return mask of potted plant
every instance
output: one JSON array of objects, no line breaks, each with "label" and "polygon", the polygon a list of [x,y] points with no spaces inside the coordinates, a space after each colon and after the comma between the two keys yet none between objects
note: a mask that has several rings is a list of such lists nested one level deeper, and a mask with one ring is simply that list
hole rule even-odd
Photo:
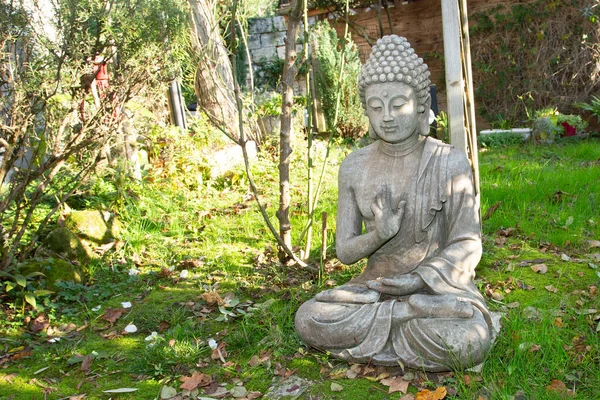
[{"label": "potted plant", "polygon": [[560,114],[557,121],[558,125],[562,126],[564,130],[561,136],[566,137],[572,137],[582,133],[587,126],[587,122],[583,120],[580,116],[576,115],[566,115]]}]

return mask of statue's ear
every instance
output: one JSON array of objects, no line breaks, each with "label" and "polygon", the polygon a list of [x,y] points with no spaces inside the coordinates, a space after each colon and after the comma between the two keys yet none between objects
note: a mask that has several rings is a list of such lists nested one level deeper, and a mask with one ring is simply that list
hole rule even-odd
[{"label": "statue's ear", "polygon": [[420,134],[424,136],[428,135],[430,131],[430,123],[429,123],[431,104],[431,95],[429,95],[427,100],[424,106],[424,111],[420,116],[419,124],[418,129]]}]

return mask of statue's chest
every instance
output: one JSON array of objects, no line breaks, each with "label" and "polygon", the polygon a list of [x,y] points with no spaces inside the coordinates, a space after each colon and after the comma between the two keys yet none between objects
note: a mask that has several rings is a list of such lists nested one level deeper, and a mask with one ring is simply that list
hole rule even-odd
[{"label": "statue's chest", "polygon": [[362,217],[367,220],[372,220],[374,217],[370,207],[376,199],[378,191],[381,187],[386,186],[390,189],[392,201],[392,206],[396,207],[400,201],[407,201],[407,206],[406,211],[414,205],[416,193],[416,187],[419,165],[419,158],[409,156],[403,157],[380,157],[374,162],[364,166],[361,177],[355,183],[354,188],[354,192]]}]

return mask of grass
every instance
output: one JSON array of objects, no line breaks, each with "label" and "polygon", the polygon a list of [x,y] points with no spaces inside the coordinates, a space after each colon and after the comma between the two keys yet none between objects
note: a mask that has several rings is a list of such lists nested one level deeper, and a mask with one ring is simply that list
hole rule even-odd
[{"label": "grass", "polygon": [[[200,187],[180,186],[174,176],[150,176],[143,186],[130,185],[114,207],[126,225],[121,245],[93,265],[89,285],[63,284],[55,296],[46,297],[38,311],[29,310],[23,315],[4,304],[5,317],[1,317],[0,399],[57,399],[84,394],[91,399],[159,399],[162,387],[180,388],[181,378],[190,376],[194,370],[210,375],[229,390],[237,384],[264,393],[289,372],[311,382],[302,399],[397,399],[398,393],[390,395],[376,377],[390,369],[378,369],[353,379],[346,378],[350,366],[304,346],[293,329],[293,315],[300,304],[325,288],[345,282],[364,265],[343,266],[333,258],[336,197],[336,172],[340,161],[352,148],[335,146],[318,212],[328,212],[328,258],[321,281],[313,272],[277,264],[272,238],[261,220],[240,170]],[[562,395],[547,388],[555,380],[562,381],[580,399],[595,398],[600,382],[600,341],[597,331],[600,306],[596,289],[600,280],[593,255],[600,252],[585,247],[585,240],[600,240],[600,227],[597,212],[600,199],[600,143],[596,139],[541,147],[529,146],[494,148],[480,154],[483,214],[494,205],[502,202],[484,223],[484,253],[475,283],[487,296],[491,308],[503,314],[501,332],[481,372],[458,371],[448,374],[428,374],[414,370],[410,392],[446,386],[449,398],[511,399],[521,394],[526,398],[559,399]],[[274,157],[263,153],[253,168],[269,215],[275,220],[278,187]],[[301,244],[298,236],[305,221],[303,203],[305,169],[302,155],[296,153],[292,170],[292,216],[294,243]],[[48,330],[33,334],[23,319],[36,316],[44,311],[54,331],[64,331],[61,341],[49,344]],[[113,323],[101,318],[108,308],[119,308],[126,300],[134,304]],[[216,291],[225,301],[220,307],[201,295]],[[312,255],[320,253],[320,228],[315,227]],[[222,345],[223,362],[208,344],[211,338]],[[102,198],[114,200],[112,185],[96,184],[104,190]],[[107,394],[103,390],[135,387],[135,393]],[[549,271],[543,274],[532,271],[531,265],[544,263]],[[90,368],[82,368],[82,355],[94,358]],[[137,333],[123,334],[126,325],[135,324]],[[342,385],[342,392],[331,391],[333,382]],[[183,269],[189,272],[188,278],[179,278]],[[132,267],[141,272],[130,276]]]}]

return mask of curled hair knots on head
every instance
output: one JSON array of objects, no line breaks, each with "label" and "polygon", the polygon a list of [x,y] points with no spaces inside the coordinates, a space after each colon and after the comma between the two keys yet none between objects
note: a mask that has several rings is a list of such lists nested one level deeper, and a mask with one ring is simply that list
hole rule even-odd
[{"label": "curled hair knots on head", "polygon": [[415,91],[417,95],[419,105],[418,109],[419,113],[423,113],[430,98],[429,88],[430,82],[430,73],[422,58],[419,58],[408,42],[406,38],[395,35],[389,35],[378,39],[376,43],[373,47],[369,58],[362,68],[358,83],[359,89],[359,94],[363,108],[366,110],[365,90],[367,86],[377,83],[394,82],[402,82],[411,86]]}]

